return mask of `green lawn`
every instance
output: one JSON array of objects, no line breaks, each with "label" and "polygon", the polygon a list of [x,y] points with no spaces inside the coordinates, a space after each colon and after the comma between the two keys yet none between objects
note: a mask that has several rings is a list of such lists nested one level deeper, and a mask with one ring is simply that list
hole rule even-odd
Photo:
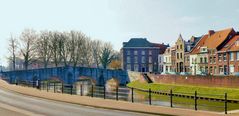
[{"label": "green lawn", "polygon": [[126,85],[129,87],[130,87],[147,90],[148,90],[150,87],[152,91],[158,91],[169,92],[171,88],[173,91],[173,93],[179,93],[189,95],[194,95],[194,92],[197,91],[199,97],[200,96],[216,98],[224,98],[224,94],[227,93],[228,97],[228,99],[232,99],[239,100],[239,88],[226,88],[214,87],[198,86],[184,85],[166,84],[153,84],[155,83],[150,84],[144,83],[140,83],[139,81],[135,81],[128,84]]}]

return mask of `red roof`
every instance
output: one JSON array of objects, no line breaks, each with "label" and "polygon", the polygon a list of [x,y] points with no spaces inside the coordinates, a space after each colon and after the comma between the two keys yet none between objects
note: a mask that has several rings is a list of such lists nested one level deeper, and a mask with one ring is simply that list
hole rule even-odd
[{"label": "red roof", "polygon": [[230,29],[226,29],[218,31],[217,31],[211,35],[207,34],[202,37],[197,44],[193,49],[191,52],[191,54],[195,54],[200,53],[200,48],[202,47],[206,47],[210,49],[215,48],[216,48],[222,44],[228,37],[232,32],[235,32],[233,28],[228,28]]},{"label": "red roof", "polygon": [[218,50],[221,52],[232,51],[238,51],[239,49],[239,35],[234,36],[232,39],[231,39],[224,45],[222,49]]}]

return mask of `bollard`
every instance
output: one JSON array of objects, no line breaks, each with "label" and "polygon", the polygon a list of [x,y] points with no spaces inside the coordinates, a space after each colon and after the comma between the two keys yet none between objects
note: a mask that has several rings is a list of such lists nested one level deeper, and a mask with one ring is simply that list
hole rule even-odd
[{"label": "bollard", "polygon": [[225,93],[225,114],[227,114],[227,93]]},{"label": "bollard", "polygon": [[173,103],[172,98],[172,88],[170,91],[170,106],[173,107],[172,101]]},{"label": "bollard", "polygon": [[151,105],[151,89],[150,87],[148,93],[149,91],[149,105]]},{"label": "bollard", "polygon": [[134,102],[134,88],[131,88],[131,100],[133,104]]},{"label": "bollard", "polygon": [[104,100],[106,97],[106,89],[104,84]]},{"label": "bollard", "polygon": [[116,88],[116,99],[118,102],[118,85]]},{"label": "bollard", "polygon": [[195,91],[195,97],[194,95],[195,103],[195,110],[197,110],[197,91]]},{"label": "bollard", "polygon": [[82,97],[83,95],[83,87],[81,83],[80,87],[81,93],[80,93]]}]

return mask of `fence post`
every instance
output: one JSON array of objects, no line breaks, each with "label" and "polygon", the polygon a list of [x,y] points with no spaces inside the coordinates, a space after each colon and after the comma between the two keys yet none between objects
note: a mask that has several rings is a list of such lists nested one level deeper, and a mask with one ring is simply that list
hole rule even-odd
[{"label": "fence post", "polygon": [[71,96],[73,93],[73,85],[69,86],[71,87]]},{"label": "fence post", "polygon": [[64,94],[64,83],[62,81],[62,94]]},{"label": "fence post", "polygon": [[170,106],[173,107],[172,101],[173,103],[172,98],[172,88],[170,91]]},{"label": "fence post", "polygon": [[34,85],[34,81],[32,81],[32,85],[33,89],[35,86]]},{"label": "fence post", "polygon": [[133,104],[134,102],[134,88],[131,88],[131,100]]},{"label": "fence post", "polygon": [[227,93],[225,93],[225,114],[227,114]]},{"label": "fence post", "polygon": [[49,90],[49,82],[47,80],[46,85],[46,89],[48,93]]},{"label": "fence post", "polygon": [[54,94],[56,90],[55,84],[56,82],[53,83],[54,87]]},{"label": "fence post", "polygon": [[118,86],[116,86],[116,99],[118,102]]},{"label": "fence post", "polygon": [[91,92],[91,97],[93,97],[93,92],[94,92],[93,88],[93,84],[91,88],[92,94]]},{"label": "fence post", "polygon": [[195,103],[195,110],[197,110],[197,91],[195,91],[195,97],[194,95]]},{"label": "fence post", "polygon": [[151,88],[149,88],[149,105],[151,105]]},{"label": "fence post", "polygon": [[104,84],[104,92],[103,90],[104,94],[104,100],[106,97],[106,89]]},{"label": "fence post", "polygon": [[80,87],[81,93],[80,93],[82,97],[83,95],[83,87],[81,83]]}]

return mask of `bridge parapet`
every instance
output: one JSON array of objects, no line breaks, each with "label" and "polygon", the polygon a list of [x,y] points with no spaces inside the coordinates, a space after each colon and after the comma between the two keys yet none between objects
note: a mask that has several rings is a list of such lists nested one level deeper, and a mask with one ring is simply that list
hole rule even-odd
[{"label": "bridge parapet", "polygon": [[25,80],[31,81],[34,80],[48,80],[53,77],[55,77],[61,80],[65,83],[71,84],[76,82],[81,76],[85,76],[89,77],[94,80],[95,80],[97,85],[101,85],[105,84],[107,80],[109,80],[113,78],[118,79],[120,85],[125,85],[129,82],[129,78],[127,72],[128,71],[118,70],[103,69],[97,68],[77,67],[55,67],[53,68],[44,68],[38,69],[22,70],[10,71],[2,72],[2,76],[3,76],[9,80],[9,82],[13,83],[18,80],[18,81]]}]

